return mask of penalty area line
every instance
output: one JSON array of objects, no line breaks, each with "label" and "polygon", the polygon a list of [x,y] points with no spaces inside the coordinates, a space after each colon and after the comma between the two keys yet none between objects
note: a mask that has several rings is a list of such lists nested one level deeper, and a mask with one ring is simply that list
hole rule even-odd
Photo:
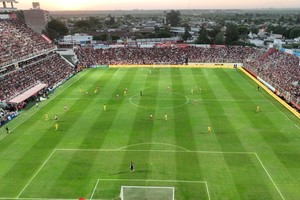
[{"label": "penalty area line", "polygon": [[98,184],[100,180],[101,179],[98,179],[95,185],[92,193],[90,197],[90,200],[92,200],[98,186]]},{"label": "penalty area line", "polygon": [[208,186],[208,183],[206,182],[205,181],[206,191],[208,195],[208,199],[211,200],[210,193]]},{"label": "penalty area line", "polygon": [[20,197],[25,190],[37,175],[45,165],[50,159],[55,152],[57,150],[53,150],[52,152],[44,162],[39,168],[36,172],[30,179],[27,183],[23,188],[16,198],[19,199],[20,199]]},{"label": "penalty area line", "polygon": [[266,168],[257,154],[256,152],[255,154],[254,154],[262,167],[273,184],[279,194],[283,200],[285,200],[285,199],[281,192],[274,181],[270,174]]}]

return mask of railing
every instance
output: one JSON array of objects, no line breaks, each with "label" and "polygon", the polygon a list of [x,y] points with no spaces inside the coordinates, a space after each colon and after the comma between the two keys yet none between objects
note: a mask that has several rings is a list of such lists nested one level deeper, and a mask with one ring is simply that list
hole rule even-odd
[{"label": "railing", "polygon": [[20,58],[15,59],[2,63],[0,63],[0,67],[5,67],[10,65],[17,64],[19,62],[25,61],[31,58],[39,56],[52,51],[57,50],[57,48],[55,45],[54,47],[41,51],[35,54],[31,54],[24,56]]}]

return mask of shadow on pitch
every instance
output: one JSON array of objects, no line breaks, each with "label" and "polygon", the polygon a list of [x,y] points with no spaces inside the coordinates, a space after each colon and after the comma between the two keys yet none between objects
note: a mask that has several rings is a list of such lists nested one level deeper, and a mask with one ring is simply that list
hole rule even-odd
[{"label": "shadow on pitch", "polygon": [[111,174],[112,175],[117,175],[131,173],[148,173],[152,171],[150,170],[136,170],[133,172],[127,171],[123,171]]}]

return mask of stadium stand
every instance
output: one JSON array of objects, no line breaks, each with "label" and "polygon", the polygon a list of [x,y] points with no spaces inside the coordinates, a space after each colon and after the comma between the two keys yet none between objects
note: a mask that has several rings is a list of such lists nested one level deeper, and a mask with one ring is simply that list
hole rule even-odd
[{"label": "stadium stand", "polygon": [[23,61],[19,68],[11,72],[4,75],[0,82],[1,85],[5,85],[8,87],[0,87],[0,100],[9,100],[14,97],[33,87],[39,83],[44,83],[49,87],[53,87],[64,79],[68,78],[73,72],[73,68],[67,63],[59,55],[55,53],[48,54],[41,57],[45,57],[37,60],[36,58],[26,61],[26,65]]},{"label": "stadium stand", "polygon": [[62,58],[59,54],[55,53],[56,47],[44,36],[37,33],[16,20],[4,19],[0,19],[0,91],[1,125],[2,125],[17,115],[17,111],[25,106],[28,99],[35,99],[38,93],[43,90],[48,91],[54,88],[73,75],[74,69],[71,65]]},{"label": "stadium stand", "polygon": [[293,55],[278,51],[273,51],[268,54],[265,58],[257,60],[253,62],[245,62],[245,68],[251,71],[276,88],[276,93],[280,96],[288,100],[293,101],[299,105],[300,103],[300,62],[299,58]]},{"label": "stadium stand", "polygon": [[10,20],[0,19],[0,66],[8,65],[14,62],[28,58],[38,54],[52,50],[56,47],[46,40],[43,36],[38,34],[31,29],[16,20]]},{"label": "stadium stand", "polygon": [[185,64],[187,57],[189,62],[198,63],[232,63],[243,62],[243,60],[248,58],[251,56],[258,57],[255,54],[256,50],[253,48],[234,46],[225,47],[205,48],[190,46],[184,48],[168,47],[156,48],[158,47],[150,48],[138,48],[134,47],[126,48],[95,49],[91,48],[82,48],[76,49],[77,56],[81,63],[81,65],[88,66],[98,64],[100,65],[121,64]]},{"label": "stadium stand", "polygon": [[106,65],[139,64],[186,64],[186,59],[190,63],[244,63],[245,68],[266,81],[276,88],[276,93],[280,96],[299,105],[300,103],[300,67],[299,65],[300,61],[298,57],[272,49],[268,51],[256,48],[236,46],[222,46],[204,47],[188,46],[183,48],[171,46],[167,46],[159,48],[161,47],[142,48],[134,47],[112,48],[105,49],[79,48],[75,49],[80,65],[88,67],[95,65]]},{"label": "stadium stand", "polygon": [[[145,48],[135,47],[123,47],[102,49],[86,48],[76,48],[75,51],[79,61],[79,66],[84,66],[88,67],[96,65],[141,65],[145,64],[150,65],[168,64],[166,65],[196,63],[243,63],[245,68],[253,74],[260,77],[265,81],[275,87],[276,94],[289,101],[293,101],[300,106],[300,73],[299,58],[293,55],[272,49],[268,51],[250,47],[214,45],[210,46],[198,46],[197,45],[162,45]],[[36,93],[36,88],[46,87],[50,89],[65,80],[73,74],[74,68],[55,52],[56,47],[43,36],[38,34],[23,24],[15,20],[0,20],[0,84],[6,86],[0,88],[0,101],[5,102],[18,102],[22,100],[21,95],[26,93],[26,99],[29,91]]]}]

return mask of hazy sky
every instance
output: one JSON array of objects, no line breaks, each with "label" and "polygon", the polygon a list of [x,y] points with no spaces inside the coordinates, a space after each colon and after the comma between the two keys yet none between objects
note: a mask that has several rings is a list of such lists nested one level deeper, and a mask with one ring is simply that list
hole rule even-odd
[{"label": "hazy sky", "polygon": [[124,10],[133,9],[143,9],[147,10],[154,9],[229,9],[236,8],[241,9],[246,8],[300,8],[300,0],[19,0],[19,3],[15,6],[19,9],[28,9],[32,7],[32,1],[40,2],[41,8],[47,10],[113,10],[120,9]]}]

